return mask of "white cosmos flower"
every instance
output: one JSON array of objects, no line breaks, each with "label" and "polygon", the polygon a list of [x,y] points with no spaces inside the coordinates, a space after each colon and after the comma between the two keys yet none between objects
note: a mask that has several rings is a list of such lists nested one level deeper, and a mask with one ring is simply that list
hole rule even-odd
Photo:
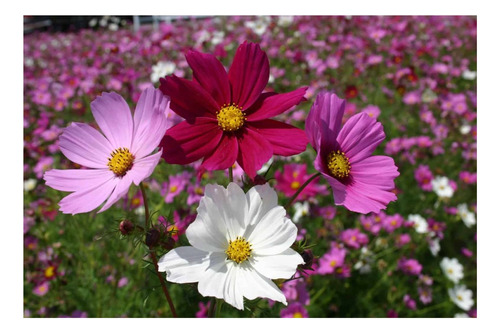
[{"label": "white cosmos flower", "polygon": [[175,71],[176,67],[175,63],[168,61],[165,62],[161,61],[156,64],[152,66],[152,72],[150,76],[151,81],[154,83],[158,82],[160,78],[164,77],[171,74]]},{"label": "white cosmos flower", "polygon": [[450,258],[444,257],[441,262],[440,265],[447,278],[449,279],[456,284],[464,277],[463,271],[463,267],[458,261],[456,258],[448,259]]},{"label": "white cosmos flower", "polygon": [[297,266],[304,263],[302,257],[290,247],[297,238],[297,227],[287,218],[285,209],[278,205],[276,192],[267,184],[253,187],[245,194],[237,184],[231,182],[227,188],[217,185],[207,185],[197,210],[198,214],[194,222],[190,224],[186,231],[186,235],[191,245],[175,248],[161,258],[158,264],[159,270],[166,272],[168,281],[178,283],[198,283],[198,290],[202,296],[212,296],[224,300],[238,309],[243,310],[243,296],[250,300],[260,297],[266,298],[287,304],[285,296],[271,279],[289,279],[295,274]]},{"label": "white cosmos flower", "polygon": [[454,191],[449,182],[449,178],[442,176],[438,176],[431,180],[431,183],[433,190],[439,197],[444,198],[449,198],[453,196]]},{"label": "white cosmos flower", "polygon": [[425,218],[424,218],[418,214],[410,214],[407,219],[415,224],[413,225],[417,233],[426,233],[428,230],[428,223]]},{"label": "white cosmos flower", "polygon": [[476,219],[474,213],[469,211],[467,207],[467,204],[463,203],[457,206],[457,212],[458,214],[461,218],[466,226],[470,228],[471,227],[476,224]]},{"label": "white cosmos flower", "polygon": [[465,285],[457,285],[452,289],[448,289],[448,293],[451,299],[457,306],[466,311],[469,311],[474,304],[473,296],[473,292],[471,290],[467,289]]},{"label": "white cosmos flower", "polygon": [[302,217],[306,216],[309,214],[310,208],[309,202],[305,201],[306,202],[297,202],[293,204],[293,207],[295,212],[292,218],[293,223],[298,223]]}]

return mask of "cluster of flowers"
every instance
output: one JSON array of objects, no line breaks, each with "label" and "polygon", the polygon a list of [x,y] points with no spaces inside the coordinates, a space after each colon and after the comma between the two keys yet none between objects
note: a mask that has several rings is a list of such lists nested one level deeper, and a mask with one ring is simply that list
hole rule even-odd
[{"label": "cluster of flowers", "polygon": [[[294,17],[266,18],[230,17],[190,21],[184,24],[162,24],[157,31],[145,28],[135,34],[127,30],[82,32],[28,39],[25,45],[25,129],[26,174],[31,176],[25,183],[25,191],[42,197],[46,191],[40,179],[46,171],[57,165],[69,168],[45,173],[46,184],[58,190],[73,192],[59,203],[61,211],[68,213],[88,212],[102,205],[100,213],[127,196],[131,185],[147,182],[148,189],[161,195],[166,203],[198,206],[197,214],[176,209],[171,223],[160,217],[158,223],[168,228],[176,242],[185,234],[193,248],[175,248],[160,261],[160,269],[168,272],[166,278],[180,282],[196,281],[201,294],[221,298],[242,309],[244,295],[248,300],[258,296],[291,303],[281,316],[307,316],[311,286],[328,277],[345,280],[353,275],[353,269],[363,274],[387,268],[377,254],[395,247],[401,251],[395,264],[400,273],[415,277],[420,301],[425,305],[432,299],[430,274],[439,275],[423,262],[424,255],[414,249],[421,244],[437,255],[446,234],[457,229],[451,222],[462,220],[469,229],[475,224],[475,205],[467,194],[475,190],[475,92],[471,86],[471,65],[467,56],[440,56],[443,51],[474,49],[475,20],[466,17],[450,19],[423,17],[408,19],[389,17],[320,18]],[[273,174],[276,192],[298,202],[286,208],[297,229],[292,234],[299,240],[314,237],[328,241],[313,252],[321,256],[313,261],[308,279],[294,271],[308,257],[292,255],[293,243],[282,242],[290,257],[279,273],[265,270],[264,254],[274,261],[283,257],[282,251],[253,247],[249,259],[231,249],[260,243],[251,237],[254,226],[246,221],[239,231],[223,217],[215,223],[222,235],[207,235],[202,226],[215,220],[208,203],[216,203],[227,217],[234,214],[234,207],[246,201],[247,213],[268,222],[259,200],[279,206],[266,182],[270,160],[287,162]],[[407,112],[389,116],[390,141],[385,145],[385,154],[393,156],[400,171],[417,181],[412,191],[408,182],[395,190],[393,181],[398,173],[391,158],[372,154],[386,136],[377,118],[387,112],[367,103],[380,92],[393,104],[399,103],[419,116],[418,128],[407,122]],[[56,203],[50,198],[39,202],[36,214],[25,214],[25,239],[32,239],[29,230],[35,219],[48,220],[56,214]],[[166,163],[188,165],[196,170],[197,180],[189,170],[167,176],[165,182],[150,178],[162,155]],[[82,114],[87,110],[89,97],[102,95],[89,104],[101,133],[85,123],[74,123],[64,130],[68,110]],[[231,170],[234,183],[229,187],[205,188],[215,170]],[[334,203],[361,214],[353,226],[342,226]],[[464,161],[453,170],[428,161],[432,157],[447,156],[454,153]],[[128,200],[125,209],[145,210],[140,190]],[[259,292],[229,287],[261,280],[267,282]],[[409,310],[417,309],[410,289],[401,298]],[[217,60],[236,50],[232,66],[227,69]],[[280,95],[266,87],[269,82],[276,91],[286,91],[289,86],[309,85]],[[380,79],[378,86],[362,84],[369,74]],[[245,277],[235,272],[250,265],[256,271]],[[275,288],[269,279],[294,277]],[[305,98],[315,102],[310,111],[300,109]],[[322,217],[324,227],[309,227],[314,217]],[[398,196],[399,200],[388,214],[381,210]],[[292,230],[288,217],[277,215],[276,219]],[[345,83],[340,73],[352,69],[352,77]],[[315,170],[300,158],[312,156]],[[226,242],[200,244],[199,238],[221,242],[222,236]],[[137,103],[133,115],[125,99]],[[467,258],[474,257],[468,248],[459,247]],[[213,271],[214,276],[199,277],[199,271]],[[196,255],[197,260],[181,261],[186,254]],[[309,142],[315,151],[294,156],[304,151]],[[324,30],[334,18],[335,32]],[[405,200],[413,192],[417,206]],[[283,26],[297,32],[292,37],[285,33]],[[346,97],[344,101],[331,92],[332,88]],[[68,159],[57,159],[59,148]],[[219,279],[225,269],[230,280]],[[305,120],[305,132],[289,123],[299,126]],[[243,42],[258,39],[260,46]],[[192,68],[193,80],[184,79]],[[225,267],[215,260],[225,257]],[[45,280],[31,280],[37,286]],[[200,312],[209,308],[203,303]]]}]

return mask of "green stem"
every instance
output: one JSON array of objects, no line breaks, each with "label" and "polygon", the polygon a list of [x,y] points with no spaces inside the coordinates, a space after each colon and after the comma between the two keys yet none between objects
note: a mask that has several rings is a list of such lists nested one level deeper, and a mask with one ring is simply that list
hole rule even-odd
[{"label": "green stem", "polygon": [[284,207],[286,210],[291,206],[293,202],[297,197],[310,182],[317,177],[321,175],[322,174],[318,172],[310,177],[296,192],[289,201],[287,205]]},{"label": "green stem", "polygon": [[[173,317],[177,318],[176,310],[165,283],[166,280],[164,279],[159,271],[158,262],[154,248],[155,247],[149,246],[149,250],[151,258],[155,268],[155,272],[159,280],[164,294],[166,298],[171,311]],[[143,202],[145,210],[145,230],[148,231],[149,219],[150,216],[146,192],[144,187],[142,183],[140,183],[140,187],[143,198]]]},{"label": "green stem", "polygon": [[232,166],[230,167],[229,167],[228,171],[229,179],[229,183],[233,182],[233,170]]},{"label": "green stem", "polygon": [[223,304],[223,300],[219,299],[216,299],[216,305],[215,318],[220,318],[221,309]]}]

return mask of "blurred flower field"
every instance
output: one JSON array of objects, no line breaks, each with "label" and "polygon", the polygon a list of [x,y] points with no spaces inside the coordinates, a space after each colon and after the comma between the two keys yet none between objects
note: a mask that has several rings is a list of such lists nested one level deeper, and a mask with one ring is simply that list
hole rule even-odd
[{"label": "blurred flower field", "polygon": [[[270,71],[266,92],[284,93],[308,86],[304,101],[273,118],[303,129],[317,95],[329,91],[346,100],[343,121],[362,112],[381,123],[386,136],[374,154],[392,157],[399,173],[392,193],[398,198],[378,213],[361,214],[334,203],[331,187],[323,177],[313,179],[291,204],[287,202],[315,172],[316,151],[309,144],[305,152],[288,157],[275,156],[259,170],[257,178],[248,178],[240,166],[234,165],[232,179],[246,191],[255,183],[268,183],[278,194],[278,203],[285,207],[298,232],[294,248],[305,261],[291,280],[274,280],[286,298],[288,305],[261,298],[246,300],[243,312],[224,303],[219,313],[224,317],[437,317],[477,317],[476,240],[477,169],[476,110],[476,17],[470,16],[366,16],[341,17],[333,16],[225,16],[219,17],[180,18],[157,25],[144,25],[136,32],[131,25],[101,24],[75,32],[36,32],[24,36],[24,317],[172,317],[147,248],[153,248],[159,257],[176,247],[189,245],[184,232],[196,218],[198,205],[208,183],[227,186],[228,172],[200,169],[200,160],[186,165],[169,164],[162,160],[142,185],[148,192],[155,233],[137,232],[146,219],[142,190],[134,184],[126,195],[103,213],[62,214],[58,204],[66,194],[46,186],[43,174],[49,170],[81,168],[62,154],[58,143],[63,130],[73,122],[84,122],[96,126],[89,104],[105,92],[118,92],[134,110],[143,91],[160,85],[160,79],[169,76],[192,79],[192,71],[184,55],[191,50],[215,55],[228,69],[240,43],[258,43],[269,59]],[[176,284],[166,283],[179,317],[206,317],[213,314],[214,298],[200,296],[195,283]],[[169,128],[183,120],[172,111],[167,119]]]}]

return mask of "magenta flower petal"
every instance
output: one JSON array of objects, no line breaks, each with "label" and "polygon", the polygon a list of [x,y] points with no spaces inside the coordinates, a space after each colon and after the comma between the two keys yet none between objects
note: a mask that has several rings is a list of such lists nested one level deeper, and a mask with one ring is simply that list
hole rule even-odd
[{"label": "magenta flower petal", "polygon": [[256,172],[273,156],[273,149],[270,143],[262,136],[257,132],[247,127],[244,127],[241,135],[237,137],[239,146],[237,162],[247,174],[250,178],[254,178],[256,176]]},{"label": "magenta flower petal", "polygon": [[174,76],[170,76],[165,78],[160,78],[160,89],[163,93],[171,98],[171,109],[180,116],[192,123],[196,117],[213,117],[215,120],[215,113],[221,108],[210,94],[201,86],[196,82]]},{"label": "magenta flower petal", "polygon": [[218,104],[220,106],[231,103],[231,94],[229,81],[227,73],[221,62],[214,56],[210,54],[207,54],[194,51],[189,51],[186,55],[186,59],[193,72],[193,77],[195,81],[209,93]]},{"label": "magenta flower petal", "polygon": [[241,109],[246,110],[256,101],[268,83],[269,77],[269,61],[265,52],[263,52],[258,44],[244,42],[238,47],[228,74],[232,92],[232,102],[238,105]]},{"label": "magenta flower petal", "polygon": [[125,100],[119,95],[113,92],[109,93],[105,92],[101,96],[96,98],[90,105],[94,117],[101,130],[113,147],[117,148],[122,147],[130,148],[132,140],[133,126],[133,122],[129,106]]},{"label": "magenta flower petal", "polygon": [[137,104],[134,114],[134,121],[133,142],[130,149],[135,158],[139,159],[152,152],[159,144],[169,124],[167,116],[169,109],[170,98],[166,96],[160,91],[151,86],[144,90],[141,95]]},{"label": "magenta flower petal", "polygon": [[301,153],[306,149],[308,141],[304,131],[291,125],[277,121],[268,119],[256,122],[249,123],[249,127],[261,134],[272,146],[273,150],[273,154],[284,156],[289,156]]},{"label": "magenta flower petal", "polygon": [[107,168],[107,160],[110,154],[113,150],[113,147],[109,142],[99,131],[87,124],[81,123],[71,123],[71,125],[65,129],[59,140],[59,147],[63,154],[70,160],[80,165],[92,168]]},{"label": "magenta flower petal", "polygon": [[160,145],[163,149],[163,157],[167,163],[176,164],[189,164],[205,156],[214,151],[215,147],[219,143],[222,136],[222,131],[218,128],[216,119],[200,117],[195,119],[192,124],[184,121],[169,129],[162,140]]},{"label": "magenta flower petal", "polygon": [[66,191],[71,192],[79,190],[85,190],[94,187],[95,184],[104,183],[108,180],[114,177],[113,172],[108,169],[72,169],[62,170],[54,169],[46,172],[43,177],[46,182],[46,184],[54,189],[61,191]]},{"label": "magenta flower petal", "polygon": [[288,110],[294,106],[305,100],[304,96],[308,88],[309,87],[303,87],[291,92],[279,94],[269,93],[260,94],[262,95],[247,111],[247,119],[249,122],[267,119],[278,115]]},{"label": "magenta flower petal", "polygon": [[74,214],[88,212],[94,210],[108,198],[120,180],[120,179],[113,177],[106,181],[107,182],[95,184],[95,186],[81,191],[76,191],[65,197],[59,202],[60,210],[66,214]]},{"label": "magenta flower petal", "polygon": [[338,134],[337,141],[346,155],[349,157],[351,164],[366,158],[370,156],[378,145],[385,139],[385,136],[382,125],[373,118],[364,113],[360,113],[353,116],[348,120]]},{"label": "magenta flower petal", "polygon": [[[342,118],[344,114],[345,106],[345,100],[338,98],[335,94],[319,93],[306,120],[306,133],[313,148],[317,150],[320,144],[319,135],[321,135],[325,143],[329,143],[334,147],[342,125]],[[319,131],[318,127],[322,127]]]},{"label": "magenta flower petal", "polygon": [[226,169],[232,166],[236,160],[238,155],[238,142],[235,135],[222,135],[222,137],[215,149],[208,158],[205,158],[201,166],[203,168],[210,170],[219,170]]}]

